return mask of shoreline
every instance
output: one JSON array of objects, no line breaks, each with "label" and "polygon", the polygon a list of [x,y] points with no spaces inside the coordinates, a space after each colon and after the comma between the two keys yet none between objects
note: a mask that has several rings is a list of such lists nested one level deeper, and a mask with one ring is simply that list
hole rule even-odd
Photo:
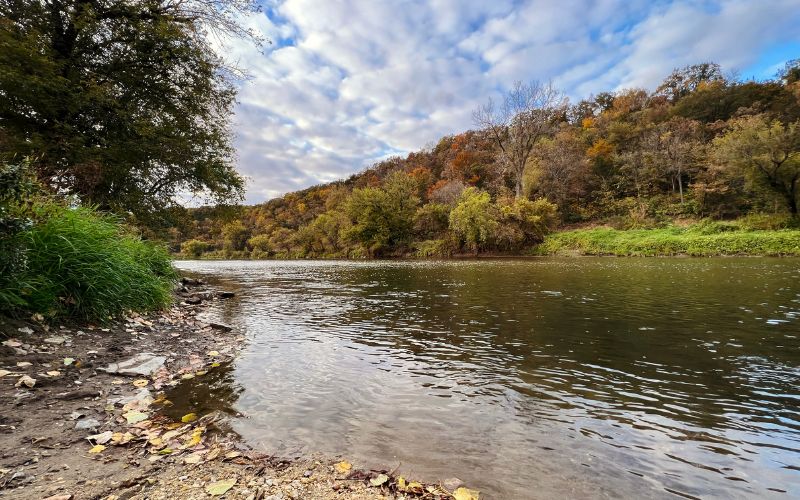
[{"label": "shoreline", "polygon": [[444,498],[475,499],[478,493],[464,488],[455,478],[438,485],[409,481],[386,470],[361,470],[341,458],[312,454],[298,458],[275,457],[255,451],[227,427],[225,417],[219,411],[200,416],[189,409],[179,418],[164,393],[184,380],[201,378],[235,360],[246,338],[229,326],[200,319],[210,302],[228,299],[232,294],[214,290],[199,280],[184,278],[176,293],[176,302],[169,310],[146,315],[133,314],[102,326],[73,324],[53,327],[36,322],[0,317],[2,340],[0,355],[0,400],[4,409],[0,421],[0,498],[65,500],[94,499],[119,500],[133,498],[166,499],[185,498],[280,499],[313,498],[357,499],[407,497]]}]

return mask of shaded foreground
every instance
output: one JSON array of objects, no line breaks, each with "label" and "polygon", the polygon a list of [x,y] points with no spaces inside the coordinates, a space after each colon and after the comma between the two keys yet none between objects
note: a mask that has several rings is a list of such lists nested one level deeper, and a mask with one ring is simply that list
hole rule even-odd
[{"label": "shaded foreground", "polygon": [[225,325],[204,321],[201,314],[205,304],[223,297],[206,289],[184,290],[183,302],[166,313],[145,317],[135,315],[101,328],[89,325],[54,328],[5,319],[0,324],[3,340],[0,356],[0,401],[4,409],[0,421],[0,496],[27,499],[207,498],[211,496],[246,499],[323,498],[356,499],[406,497],[444,498],[475,499],[478,493],[460,487],[460,482],[451,480],[442,485],[426,485],[406,480],[385,470],[357,471],[349,462],[316,456],[287,459],[265,455],[247,447],[226,425],[222,413],[171,415],[171,404],[163,392],[185,380],[208,377],[235,357],[244,338]]}]

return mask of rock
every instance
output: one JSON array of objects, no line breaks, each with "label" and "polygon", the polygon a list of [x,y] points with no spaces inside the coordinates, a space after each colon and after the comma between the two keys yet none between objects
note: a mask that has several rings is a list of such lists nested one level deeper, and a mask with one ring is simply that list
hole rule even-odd
[{"label": "rock", "polygon": [[86,418],[78,421],[75,426],[75,430],[93,430],[99,427],[102,424],[98,420],[91,418]]},{"label": "rock", "polygon": [[197,305],[201,304],[202,300],[201,296],[193,295],[191,296],[187,297],[183,300],[188,304],[193,305]]},{"label": "rock", "polygon": [[20,387],[23,385],[27,387],[28,388],[32,388],[36,385],[36,380],[31,377],[27,375],[23,375],[23,376],[19,378],[17,382],[15,383],[15,387]]},{"label": "rock", "polygon": [[29,335],[34,333],[34,332],[31,328],[27,327],[20,327],[22,328],[18,328],[18,331],[24,334],[28,334]]},{"label": "rock", "polygon": [[163,366],[166,360],[165,356],[159,356],[149,353],[140,353],[132,358],[118,363],[112,363],[107,366],[98,370],[109,373],[116,374],[130,375],[149,376]]},{"label": "rock", "polygon": [[450,491],[454,491],[464,484],[462,480],[456,477],[446,479],[442,482],[442,486],[446,489]]},{"label": "rock", "polygon": [[46,343],[53,344],[62,344],[67,340],[63,337],[59,336],[52,336],[54,337],[49,337],[44,339],[45,344]]},{"label": "rock", "polygon": [[106,401],[110,404],[124,405],[134,401],[143,401],[143,402],[148,400],[152,403],[152,394],[147,388],[143,388],[134,394],[129,396],[122,396],[114,398],[110,398]]},{"label": "rock", "polygon": [[222,323],[210,322],[209,326],[214,329],[227,332],[231,331],[234,329],[230,326]]},{"label": "rock", "polygon": [[73,496],[74,495],[68,494],[63,494],[59,495],[54,495],[46,498],[43,500],[72,500]]},{"label": "rock", "polygon": [[57,399],[68,400],[83,399],[81,398],[91,397],[93,398],[101,395],[100,391],[96,390],[81,389],[73,391],[59,394],[52,396]]},{"label": "rock", "polygon": [[181,279],[181,283],[186,286],[196,286],[200,284],[200,281],[198,280],[186,277],[182,277]]},{"label": "rock", "polygon": [[235,293],[230,291],[221,291],[216,295],[220,298],[231,298],[235,296]]}]

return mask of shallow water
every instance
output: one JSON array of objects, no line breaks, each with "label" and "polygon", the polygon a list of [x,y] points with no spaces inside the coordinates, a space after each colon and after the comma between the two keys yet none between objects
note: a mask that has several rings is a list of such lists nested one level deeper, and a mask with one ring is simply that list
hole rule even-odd
[{"label": "shallow water", "polygon": [[228,409],[234,429],[258,449],[289,456],[313,450],[342,455],[357,463],[395,468],[423,480],[458,476],[490,498],[800,498],[800,259],[680,259],[546,258],[521,260],[382,262],[181,261],[177,267],[214,279],[219,285],[238,292],[236,298],[220,303],[212,314],[245,330],[249,341],[240,359],[214,376],[213,391],[188,384],[175,392],[181,406]]}]

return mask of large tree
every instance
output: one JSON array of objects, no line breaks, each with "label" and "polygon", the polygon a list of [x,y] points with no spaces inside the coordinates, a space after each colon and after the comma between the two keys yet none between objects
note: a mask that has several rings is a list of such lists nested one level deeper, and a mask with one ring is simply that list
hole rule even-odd
[{"label": "large tree", "polygon": [[235,73],[214,50],[213,44],[226,37],[247,37],[258,43],[257,37],[236,22],[238,16],[256,7],[253,0],[0,0],[0,154],[7,156],[30,156],[40,180],[56,192],[78,195],[82,201],[144,219],[175,203],[176,195],[201,194],[217,201],[237,199],[243,190],[243,180],[235,171],[229,119],[235,97]]},{"label": "large tree", "polygon": [[776,120],[770,121],[765,115],[755,115],[741,118],[731,121],[729,131],[713,140],[713,156],[720,163],[742,168],[755,179],[765,182],[775,193],[783,198],[790,213],[794,216],[798,216],[798,197],[800,197],[800,121],[786,125]]},{"label": "large tree", "polygon": [[535,81],[529,84],[516,82],[510,91],[505,95],[502,103],[498,106],[490,99],[487,104],[480,106],[473,114],[474,123],[487,131],[499,150],[502,161],[514,176],[516,198],[522,196],[523,174],[534,147],[541,138],[553,132],[560,121],[564,120],[566,116],[567,102],[563,95],[549,83],[545,84]]}]

